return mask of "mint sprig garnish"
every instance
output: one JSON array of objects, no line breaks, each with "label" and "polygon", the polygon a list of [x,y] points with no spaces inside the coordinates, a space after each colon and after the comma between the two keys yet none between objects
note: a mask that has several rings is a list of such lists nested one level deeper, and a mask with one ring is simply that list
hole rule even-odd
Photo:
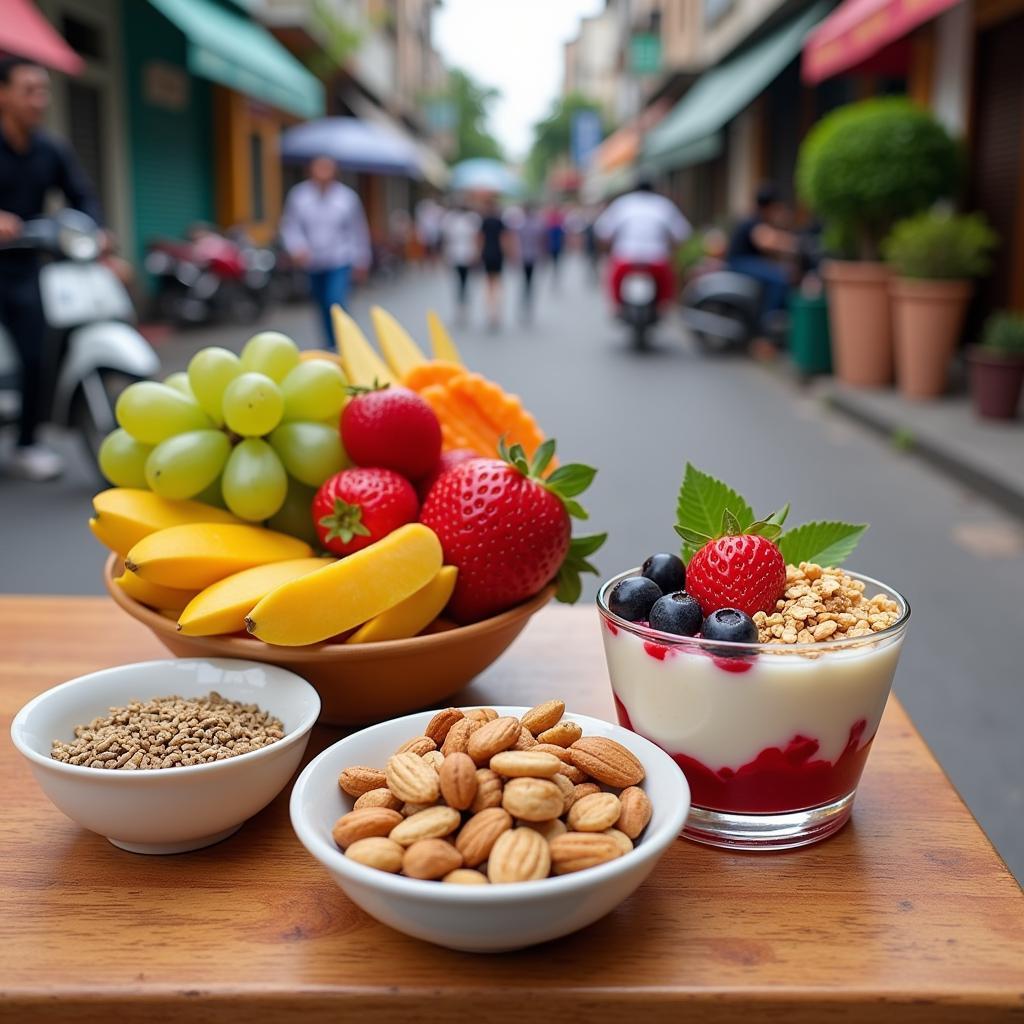
[{"label": "mint sprig garnish", "polygon": [[582,582],[580,578],[581,573],[599,574],[598,569],[588,561],[586,557],[597,551],[607,539],[607,533],[576,537],[571,539],[569,552],[556,577],[557,583],[556,598],[559,602],[573,604],[579,599],[582,589]]},{"label": "mint sprig garnish", "polygon": [[776,543],[787,563],[813,562],[828,566],[838,566],[853,552],[868,526],[837,521],[814,521],[782,533],[782,529],[790,510],[789,503],[763,519],[757,519],[749,503],[737,492],[721,481],[687,463],[678,498],[676,531],[683,540],[683,559],[688,563],[697,550],[709,541],[727,535],[750,534],[763,536]]}]

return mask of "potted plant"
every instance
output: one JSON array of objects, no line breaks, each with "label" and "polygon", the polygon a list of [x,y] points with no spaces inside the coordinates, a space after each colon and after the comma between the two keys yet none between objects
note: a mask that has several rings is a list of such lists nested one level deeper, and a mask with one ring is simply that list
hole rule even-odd
[{"label": "potted plant", "polygon": [[959,216],[938,212],[926,212],[899,222],[883,244],[884,255],[895,276],[889,285],[893,306],[897,382],[902,393],[912,399],[936,398],[946,390],[949,366],[955,353],[973,287],[972,279],[988,273],[991,265],[991,253],[999,239],[981,214]]},{"label": "potted plant", "polygon": [[882,386],[892,381],[893,353],[887,267],[880,260],[880,244],[896,221],[925,209],[954,189],[959,161],[956,144],[943,127],[927,112],[904,98],[890,97],[863,101],[838,109],[814,125],[801,147],[796,171],[799,197],[825,222],[829,244],[842,258],[827,260],[822,268],[828,291],[833,354],[839,379],[853,386]]},{"label": "potted plant", "polygon": [[986,323],[981,344],[968,350],[968,359],[971,394],[976,412],[982,417],[1006,420],[1015,418],[1024,379],[1024,315],[1003,312],[992,315]]}]

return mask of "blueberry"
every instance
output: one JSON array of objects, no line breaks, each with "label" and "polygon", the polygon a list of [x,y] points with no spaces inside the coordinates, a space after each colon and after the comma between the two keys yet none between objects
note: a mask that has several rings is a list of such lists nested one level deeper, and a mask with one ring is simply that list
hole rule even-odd
[{"label": "blueberry", "polygon": [[662,595],[662,591],[655,582],[641,576],[624,578],[613,588],[609,596],[608,605],[611,612],[630,621],[639,621],[647,619],[653,605]]},{"label": "blueberry", "polygon": [[731,608],[724,608],[713,612],[704,620],[701,632],[705,639],[742,643],[757,643],[759,638],[758,628],[745,612]]},{"label": "blueberry", "polygon": [[699,602],[683,590],[666,595],[656,601],[650,611],[649,622],[652,629],[684,636],[694,636],[701,628],[703,618]]},{"label": "blueberry", "polygon": [[685,589],[686,577],[685,565],[678,556],[668,553],[656,553],[647,558],[642,567],[642,575],[656,583],[664,594],[668,595]]}]

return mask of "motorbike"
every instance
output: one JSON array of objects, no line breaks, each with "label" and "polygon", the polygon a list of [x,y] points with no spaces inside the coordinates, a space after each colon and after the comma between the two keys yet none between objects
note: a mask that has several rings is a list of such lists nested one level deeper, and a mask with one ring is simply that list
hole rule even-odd
[{"label": "motorbike", "polygon": [[[26,222],[19,238],[1,244],[0,248],[32,250],[47,257],[40,270],[39,287],[49,337],[40,340],[58,359],[49,422],[76,432],[94,462],[104,436],[116,427],[114,407],[118,395],[128,384],[156,376],[161,366],[157,354],[134,326],[135,312],[129,294],[113,270],[101,262],[100,230],[92,219],[83,213],[68,208],[51,217]],[[21,400],[18,384],[20,361],[11,338],[0,324],[0,421],[16,422]]]},{"label": "motorbike", "polygon": [[633,348],[637,351],[647,349],[649,332],[660,318],[657,275],[652,267],[641,263],[634,263],[625,267],[618,278],[616,292],[613,296],[616,306],[616,317],[630,328]]}]

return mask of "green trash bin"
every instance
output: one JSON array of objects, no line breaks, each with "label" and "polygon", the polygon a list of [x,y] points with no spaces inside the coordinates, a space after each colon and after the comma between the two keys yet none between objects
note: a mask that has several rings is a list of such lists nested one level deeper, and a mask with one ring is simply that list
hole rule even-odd
[{"label": "green trash bin", "polygon": [[789,300],[790,324],[788,343],[791,359],[802,376],[832,373],[832,363],[827,301],[824,293],[816,296],[808,296],[795,292]]}]

